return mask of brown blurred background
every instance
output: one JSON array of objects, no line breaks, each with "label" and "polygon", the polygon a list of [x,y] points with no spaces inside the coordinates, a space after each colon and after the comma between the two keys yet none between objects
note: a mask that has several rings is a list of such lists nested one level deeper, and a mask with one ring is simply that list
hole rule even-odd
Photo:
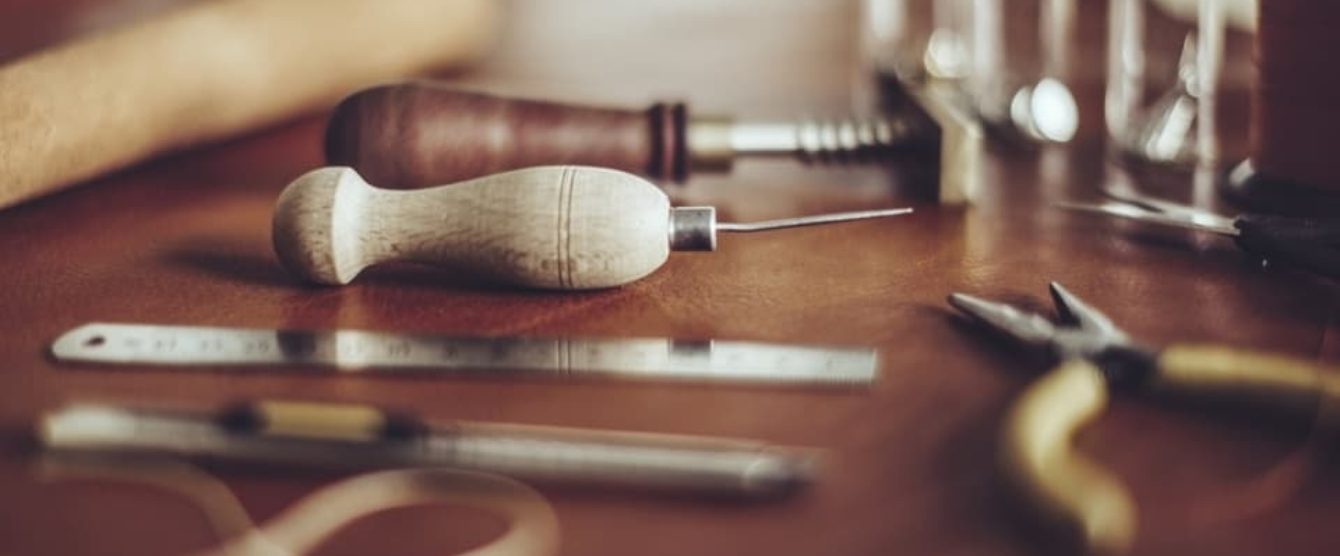
[{"label": "brown blurred background", "polygon": [[[678,201],[719,204],[727,219],[750,220],[815,212],[914,204],[914,217],[723,240],[717,254],[676,254],[662,271],[622,289],[581,293],[514,291],[423,269],[388,269],[340,289],[312,289],[287,276],[270,252],[269,221],[274,199],[289,180],[319,164],[323,114],[311,114],[274,129],[163,157],[0,214],[0,363],[0,423],[7,431],[0,466],[0,554],[177,554],[213,545],[204,521],[181,502],[153,491],[105,483],[43,483],[34,473],[34,452],[23,436],[39,412],[69,400],[164,401],[208,407],[260,396],[373,403],[413,410],[429,418],[488,420],[741,437],[824,448],[830,456],[819,483],[797,497],[770,504],[737,504],[573,490],[543,490],[559,512],[563,555],[1039,554],[1055,548],[1020,519],[992,466],[996,429],[1007,404],[1047,363],[1021,354],[952,316],[942,301],[949,291],[969,291],[1041,309],[1047,280],[1062,281],[1143,340],[1226,343],[1337,363],[1335,284],[1288,271],[1265,271],[1223,239],[1133,226],[1045,209],[1046,199],[1094,197],[1108,173],[1100,139],[1105,1],[1083,0],[1074,76],[1083,124],[1080,139],[1068,150],[991,147],[982,196],[973,208],[931,206],[889,189],[880,170],[807,169],[790,162],[745,163],[731,176],[705,178],[669,191]],[[866,93],[858,43],[858,2],[821,0],[659,1],[512,1],[495,49],[476,65],[442,76],[464,86],[504,93],[636,106],[660,99],[687,99],[697,111],[771,117],[844,114]],[[90,320],[265,327],[340,327],[464,334],[669,336],[877,346],[883,360],[880,383],[860,392],[642,384],[172,372],[145,368],[67,368],[49,360],[46,347],[60,332]],[[1340,497],[1329,450],[1299,453],[1307,431],[1121,399],[1081,443],[1130,483],[1143,513],[1137,555],[1327,554],[1333,550]],[[400,510],[374,517],[330,542],[320,553],[427,555],[478,545],[501,529],[496,520],[465,509]],[[8,59],[67,38],[170,8],[172,2],[21,0],[0,4],[0,58]],[[335,476],[211,467],[260,521]],[[1278,486],[1274,474],[1304,460],[1302,481]]]}]

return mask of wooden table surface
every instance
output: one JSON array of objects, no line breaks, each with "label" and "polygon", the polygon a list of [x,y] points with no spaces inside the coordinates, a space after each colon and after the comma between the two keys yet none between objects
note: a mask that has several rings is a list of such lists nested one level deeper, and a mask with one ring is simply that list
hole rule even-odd
[{"label": "wooden table surface", "polygon": [[[1007,403],[1046,365],[954,318],[943,301],[950,291],[965,291],[1045,310],[1047,281],[1058,280],[1099,307],[1135,336],[1153,343],[1214,342],[1336,363],[1336,285],[1285,270],[1263,270],[1222,238],[1147,228],[1047,209],[1050,198],[1092,198],[1110,175],[1098,140],[1103,2],[1085,2],[1078,89],[1086,120],[1080,139],[1069,152],[993,147],[978,205],[966,211],[914,201],[886,187],[879,172],[857,169],[811,170],[790,163],[744,164],[733,176],[704,178],[671,192],[678,201],[718,203],[727,218],[747,220],[822,211],[912,204],[918,211],[909,217],[722,239],[718,253],[675,254],[663,269],[627,287],[589,293],[521,292],[427,269],[384,268],[345,288],[308,288],[283,272],[269,246],[270,207],[286,182],[320,163],[321,114],[223,144],[176,154],[0,214],[0,427],[0,554],[172,554],[212,545],[205,522],[178,500],[125,485],[43,483],[24,435],[40,412],[71,400],[197,404],[204,407],[260,396],[385,404],[440,419],[468,419],[743,437],[827,449],[828,463],[818,483],[798,496],[770,504],[736,504],[602,492],[544,490],[558,511],[564,555],[1038,554],[1048,544],[1024,526],[993,468],[994,438]],[[464,334],[652,336],[872,345],[882,354],[881,380],[870,390],[845,391],[626,383],[222,373],[61,366],[47,358],[48,344],[62,331],[89,321],[280,327],[340,327]],[[688,99],[699,112],[724,111],[747,116],[841,114],[858,91],[857,3],[820,0],[713,2],[531,1],[511,2],[512,17],[494,54],[477,67],[449,77],[479,89],[635,106],[659,98]],[[1083,447],[1130,482],[1143,516],[1137,554],[1327,554],[1339,547],[1340,488],[1328,450],[1303,449],[1306,431],[1262,425],[1245,415],[1200,412],[1123,398],[1082,439]],[[435,554],[480,543],[499,525],[463,510],[402,510],[375,517],[328,543],[321,554]],[[65,37],[162,8],[163,1],[22,0],[0,4],[0,57],[9,58]],[[219,469],[253,517],[263,520],[334,476]],[[1210,190],[1164,185],[1160,194],[1212,201]]]}]

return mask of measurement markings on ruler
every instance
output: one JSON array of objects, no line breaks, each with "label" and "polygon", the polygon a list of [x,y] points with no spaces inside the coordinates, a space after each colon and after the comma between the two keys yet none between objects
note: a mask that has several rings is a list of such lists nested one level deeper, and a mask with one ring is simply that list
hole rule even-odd
[{"label": "measurement markings on ruler", "polygon": [[494,373],[569,376],[597,376],[788,384],[859,385],[874,382],[878,360],[874,350],[724,341],[687,341],[641,338],[477,338],[383,333],[353,330],[289,330],[93,323],[65,332],[52,346],[55,359],[72,362],[179,366],[183,368],[229,366],[289,366],[324,367],[338,371],[433,371],[445,373]]}]

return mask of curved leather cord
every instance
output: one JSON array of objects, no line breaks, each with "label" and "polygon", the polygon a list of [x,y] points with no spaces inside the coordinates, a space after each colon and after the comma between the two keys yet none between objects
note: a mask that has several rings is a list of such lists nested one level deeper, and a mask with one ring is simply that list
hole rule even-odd
[{"label": "curved leather cord", "polygon": [[155,462],[146,467],[142,461],[133,466],[113,465],[44,466],[44,479],[109,479],[136,482],[187,498],[203,511],[217,533],[233,537],[219,546],[194,554],[201,556],[293,556],[309,553],[342,528],[370,514],[392,508],[434,504],[460,505],[502,515],[509,523],[508,531],[488,544],[463,553],[459,556],[547,556],[557,553],[559,534],[557,518],[549,503],[533,489],[509,479],[481,473],[442,469],[391,470],[362,474],[322,488],[297,501],[265,524],[255,527],[230,489],[215,477],[191,465],[171,460]]},{"label": "curved leather cord", "polygon": [[108,457],[72,459],[48,455],[40,459],[38,465],[38,479],[45,482],[91,480],[111,480],[134,483],[159,489],[185,499],[195,507],[201,510],[214,533],[223,539],[248,533],[256,527],[244,507],[228,486],[216,477],[194,465],[179,460],[161,459],[146,460],[140,459],[130,460]]},{"label": "curved leather cord", "polygon": [[510,526],[507,532],[489,544],[460,554],[460,556],[541,556],[555,553],[558,543],[558,524],[551,507],[537,492],[519,483],[495,475],[442,469],[417,469],[374,472],[360,475],[320,489],[300,500],[252,533],[200,554],[214,556],[253,555],[257,546],[276,545],[284,548],[286,554],[306,554],[317,548],[327,538],[344,526],[372,513],[390,508],[427,504],[455,504],[489,511],[506,516]]},{"label": "curved leather cord", "polygon": [[1074,359],[1065,362],[1030,386],[1010,409],[1003,432],[1000,455],[1006,478],[1022,497],[1044,521],[1078,536],[1081,543],[1093,554],[1119,554],[1128,550],[1136,534],[1136,510],[1129,491],[1119,480],[1074,449],[1074,438],[1078,431],[1099,416],[1107,406],[1108,388],[1100,370],[1086,360]]}]

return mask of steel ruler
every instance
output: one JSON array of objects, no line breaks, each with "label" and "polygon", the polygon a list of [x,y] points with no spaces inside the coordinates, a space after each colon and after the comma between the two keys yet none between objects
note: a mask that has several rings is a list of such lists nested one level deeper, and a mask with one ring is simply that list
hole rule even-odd
[{"label": "steel ruler", "polygon": [[255,367],[342,372],[408,372],[502,376],[643,378],[647,379],[836,386],[869,384],[875,380],[879,360],[873,349],[723,341],[690,341],[644,338],[451,337],[348,330],[299,330],[176,326],[92,322],[64,333],[51,347],[56,359],[64,362],[170,366],[180,371],[225,367]]}]

